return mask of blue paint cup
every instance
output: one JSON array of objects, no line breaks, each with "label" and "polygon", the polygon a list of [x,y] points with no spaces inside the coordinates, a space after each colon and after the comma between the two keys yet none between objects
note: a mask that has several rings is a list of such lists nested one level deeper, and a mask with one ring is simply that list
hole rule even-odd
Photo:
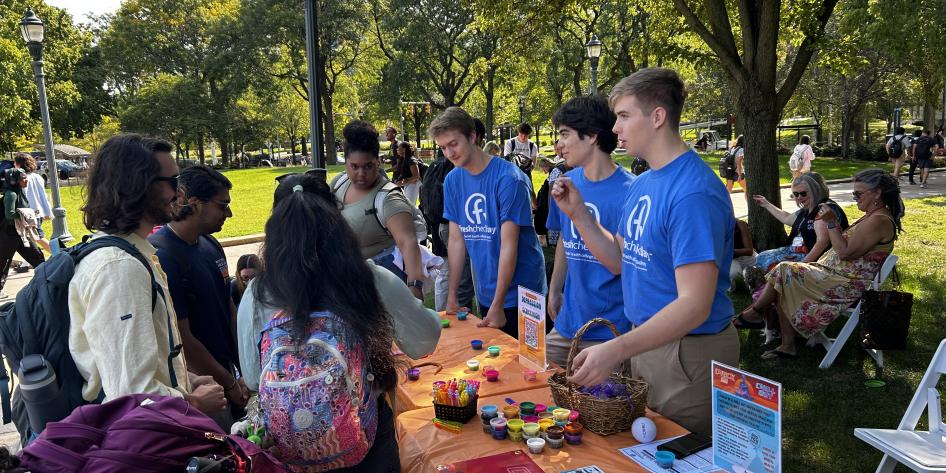
[{"label": "blue paint cup", "polygon": [[469,312],[464,311],[460,311],[458,312],[457,312],[456,316],[459,321],[463,321],[466,320],[468,313]]},{"label": "blue paint cup", "polygon": [[483,344],[482,340],[475,339],[477,340],[471,340],[471,346],[473,350],[481,350],[483,345]]},{"label": "blue paint cup", "polygon": [[658,450],[655,455],[655,460],[659,467],[667,469],[672,468],[675,459],[675,455],[671,452],[667,451]]}]

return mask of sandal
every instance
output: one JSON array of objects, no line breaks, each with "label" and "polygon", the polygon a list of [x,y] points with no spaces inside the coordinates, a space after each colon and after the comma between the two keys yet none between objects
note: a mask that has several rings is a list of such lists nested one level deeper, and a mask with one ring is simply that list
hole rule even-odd
[{"label": "sandal", "polygon": [[758,311],[750,305],[750,306],[740,313],[737,317],[733,319],[733,326],[738,330],[747,330],[764,329],[766,326],[764,319],[756,321],[747,320],[744,315],[750,311],[758,313]]},{"label": "sandal", "polygon": [[774,349],[765,352],[761,355],[761,359],[765,360],[786,359],[797,359],[798,355],[782,351],[778,349]]}]

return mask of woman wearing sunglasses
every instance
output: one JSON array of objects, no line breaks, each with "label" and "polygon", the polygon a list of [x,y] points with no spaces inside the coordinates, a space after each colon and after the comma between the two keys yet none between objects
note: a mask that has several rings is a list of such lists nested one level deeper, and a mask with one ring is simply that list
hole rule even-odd
[{"label": "woman wearing sunglasses", "polygon": [[763,359],[796,358],[796,333],[808,337],[820,332],[862,296],[888,255],[892,252],[895,240],[902,229],[900,222],[904,209],[897,180],[885,170],[867,169],[854,176],[854,196],[858,209],[866,214],[845,231],[841,230],[836,213],[830,205],[822,204],[817,217],[826,228],[832,246],[816,263],[782,262],[766,275],[766,284],[759,298],[736,318],[746,328],[762,328],[762,312],[773,306],[778,313],[782,336],[781,345],[762,354]]},{"label": "woman wearing sunglasses", "polygon": [[848,221],[843,211],[830,197],[826,183],[819,173],[805,173],[793,180],[792,195],[799,208],[794,214],[778,208],[761,195],[753,195],[755,202],[784,224],[792,226],[789,236],[790,245],[784,247],[763,251],[758,254],[755,270],[747,271],[746,281],[751,289],[761,285],[761,276],[781,261],[816,262],[831,245],[825,225],[817,221],[817,215],[822,204],[829,205],[837,216],[842,231],[848,228]]}]

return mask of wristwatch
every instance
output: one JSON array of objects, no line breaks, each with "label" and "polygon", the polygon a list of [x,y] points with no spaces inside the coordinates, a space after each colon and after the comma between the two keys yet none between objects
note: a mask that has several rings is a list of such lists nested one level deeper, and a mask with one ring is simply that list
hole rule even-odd
[{"label": "wristwatch", "polygon": [[422,291],[423,291],[424,284],[423,281],[419,280],[413,280],[407,282],[407,286],[410,287],[415,287]]},{"label": "wristwatch", "polygon": [[837,223],[835,222],[829,222],[831,223],[827,223],[826,226],[829,229],[833,229],[838,227]]}]

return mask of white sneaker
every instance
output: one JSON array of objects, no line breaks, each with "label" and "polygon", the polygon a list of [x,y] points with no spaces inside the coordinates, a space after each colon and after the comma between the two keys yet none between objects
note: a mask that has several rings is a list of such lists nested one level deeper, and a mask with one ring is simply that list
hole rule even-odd
[{"label": "white sneaker", "polygon": [[927,185],[926,183],[922,183],[920,187],[925,189],[926,187],[927,189]]}]

